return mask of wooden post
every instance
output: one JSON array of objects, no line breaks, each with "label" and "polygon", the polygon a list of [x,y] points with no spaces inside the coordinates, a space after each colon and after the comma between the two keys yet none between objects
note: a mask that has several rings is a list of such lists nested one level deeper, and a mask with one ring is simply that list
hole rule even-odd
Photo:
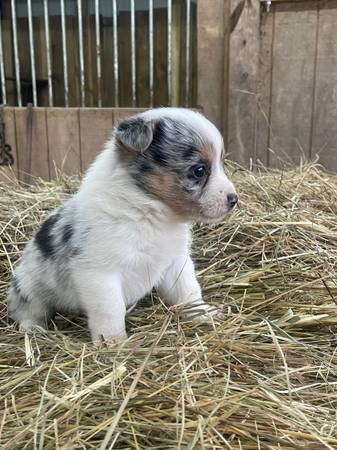
[{"label": "wooden post", "polygon": [[[257,102],[257,88],[259,57],[260,37],[260,0],[251,0],[245,2],[245,6],[237,25],[230,37],[229,95],[228,110],[228,150],[230,159],[234,160],[245,166],[250,166],[255,156],[256,138]],[[231,12],[235,11],[235,9],[241,0],[231,0]]]},{"label": "wooden post", "polygon": [[223,110],[224,86],[225,75],[224,71],[225,63],[225,48],[226,12],[228,8],[229,0],[198,0],[197,25],[197,41],[198,49],[197,53],[198,63],[198,106],[202,108],[205,115],[223,132]]}]

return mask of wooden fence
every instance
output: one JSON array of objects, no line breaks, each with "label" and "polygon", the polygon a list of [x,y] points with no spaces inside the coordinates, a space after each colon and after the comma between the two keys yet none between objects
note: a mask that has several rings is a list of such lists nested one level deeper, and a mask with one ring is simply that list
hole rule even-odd
[{"label": "wooden fence", "polygon": [[[272,0],[270,9],[267,13],[266,3],[259,0],[199,0],[197,15],[198,54],[197,91],[198,106],[222,131],[230,158],[250,168],[260,162],[267,166],[282,166],[286,162],[296,163],[319,155],[319,162],[331,171],[337,171],[337,0]],[[62,167],[69,173],[83,171],[98,152],[116,121],[137,110],[122,108],[97,109],[91,108],[8,108],[4,109],[5,141],[12,146],[15,163],[14,170],[23,181],[30,181],[30,175],[51,178],[55,175],[55,167]]]},{"label": "wooden fence", "polygon": [[[33,2],[33,13],[31,17],[33,30],[34,65],[36,74],[37,106],[65,106],[65,94],[64,71],[68,78],[69,103],[71,107],[81,106],[94,107],[99,105],[100,100],[103,107],[129,107],[133,105],[139,107],[164,105],[170,103],[194,106],[196,102],[196,2],[190,1],[188,24],[187,28],[187,0],[170,0],[172,21],[168,22],[168,1],[154,1],[151,9],[153,16],[152,36],[150,39],[149,4],[148,0],[134,0],[135,10],[133,17],[130,9],[130,0],[117,0],[116,37],[114,33],[113,0],[100,0],[99,5],[98,23],[96,23],[94,2],[90,0],[81,2],[81,18],[83,48],[80,52],[79,29],[76,1],[65,1],[65,18],[67,67],[65,69],[62,35],[62,24],[59,0],[49,0],[48,28],[46,27],[42,0]],[[31,72],[32,66],[29,33],[29,24],[26,0],[22,1],[15,0],[16,8],[16,27],[20,73],[22,104],[33,103],[33,85]],[[2,36],[7,95],[6,100],[8,106],[20,106],[17,101],[16,68],[14,47],[13,12],[13,1],[3,0],[0,4],[0,28]],[[50,68],[52,80],[53,103],[50,102],[49,95],[47,53],[50,57]],[[171,92],[169,97],[168,88],[168,63],[170,59]],[[135,66],[135,99],[132,91],[133,77],[133,62]],[[151,43],[153,47],[152,74],[150,68],[150,53]],[[83,93],[81,83],[81,55],[83,59]],[[101,65],[101,78],[97,72],[98,57]],[[131,18],[134,17],[134,37],[131,31]],[[168,54],[168,42],[169,34],[171,39],[170,58]],[[47,51],[46,36],[48,30],[50,44]],[[153,77],[153,97],[151,98],[151,86],[150,77]],[[187,33],[191,41],[187,49],[186,41]],[[189,55],[189,68],[186,64],[187,51]],[[131,53],[134,38],[135,54]],[[116,61],[117,67],[117,81],[114,65]],[[186,90],[186,78],[190,89]],[[97,32],[100,39],[97,43]]]},{"label": "wooden fence", "polygon": [[24,182],[32,182],[37,176],[47,180],[55,178],[57,170],[61,169],[68,174],[78,174],[84,171],[94,159],[111,133],[113,126],[123,119],[142,110],[129,108],[33,108],[5,107],[3,113],[5,128],[6,144],[11,146],[14,163],[11,168],[3,168],[2,179],[6,179],[6,172],[12,171]]},{"label": "wooden fence", "polygon": [[[259,161],[268,166],[281,166],[286,162],[298,164],[301,159],[312,159],[319,154],[319,162],[332,171],[337,171],[337,0],[272,0],[268,13],[266,3],[259,0],[246,0],[242,14],[233,33],[229,35],[231,15],[241,0],[198,0],[198,34],[199,38],[198,53],[198,103],[203,106],[205,112],[223,131],[230,157],[248,167]],[[213,14],[216,9],[220,14]]]}]

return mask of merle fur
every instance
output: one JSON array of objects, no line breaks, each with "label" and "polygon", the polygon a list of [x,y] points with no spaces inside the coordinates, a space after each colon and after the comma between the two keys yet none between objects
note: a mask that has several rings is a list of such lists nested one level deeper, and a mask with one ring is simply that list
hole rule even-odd
[{"label": "merle fur", "polygon": [[40,251],[45,257],[49,258],[54,255],[54,251],[53,234],[52,232],[55,225],[60,218],[60,214],[54,214],[56,215],[49,216],[41,225],[38,231],[35,236],[35,240]]},{"label": "merle fur", "polygon": [[[159,120],[153,124],[152,139],[145,151],[141,152],[134,152],[131,160],[129,154],[125,156],[125,149],[123,145],[119,147],[120,160],[125,160],[127,167],[135,181],[138,187],[149,194],[152,193],[148,183],[147,176],[152,173],[157,174],[163,171],[174,174],[179,181],[181,189],[185,192],[192,192],[199,196],[203,188],[207,182],[211,169],[211,162],[204,159],[201,150],[205,143],[199,135],[192,130],[187,129],[177,120],[165,118],[164,120]],[[122,123],[117,130],[117,143],[123,143],[128,142],[129,147],[136,147],[137,143],[132,143],[132,137],[137,136],[137,141],[147,142],[149,135],[149,130],[150,125],[146,123],[144,119],[138,117],[137,121],[133,120],[129,120]],[[193,175],[193,167],[198,164],[203,164],[206,168],[205,176],[201,179],[196,179]],[[144,133],[143,139],[139,137],[138,132]]]}]

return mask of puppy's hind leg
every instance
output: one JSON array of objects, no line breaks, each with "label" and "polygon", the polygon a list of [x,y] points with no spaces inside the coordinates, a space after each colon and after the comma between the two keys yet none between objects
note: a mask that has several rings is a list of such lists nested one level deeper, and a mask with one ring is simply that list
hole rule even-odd
[{"label": "puppy's hind leg", "polygon": [[8,304],[9,316],[14,320],[18,322],[22,331],[29,331],[37,327],[47,328],[48,322],[52,316],[54,311],[50,308],[46,302],[38,296],[32,295],[26,295],[21,288],[15,275],[14,274],[8,295]]}]

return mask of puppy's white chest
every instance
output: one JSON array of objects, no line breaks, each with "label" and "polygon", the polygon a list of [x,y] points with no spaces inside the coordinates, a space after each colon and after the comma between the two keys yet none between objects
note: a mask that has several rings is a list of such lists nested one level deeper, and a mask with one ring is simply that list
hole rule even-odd
[{"label": "puppy's white chest", "polygon": [[125,255],[123,269],[121,273],[124,296],[127,306],[131,305],[149,292],[153,287],[159,283],[165,272],[175,258],[188,253],[188,241],[185,234],[177,233],[170,233],[164,234],[159,238],[155,236],[151,239],[145,239],[132,247],[128,246],[129,253]]}]

